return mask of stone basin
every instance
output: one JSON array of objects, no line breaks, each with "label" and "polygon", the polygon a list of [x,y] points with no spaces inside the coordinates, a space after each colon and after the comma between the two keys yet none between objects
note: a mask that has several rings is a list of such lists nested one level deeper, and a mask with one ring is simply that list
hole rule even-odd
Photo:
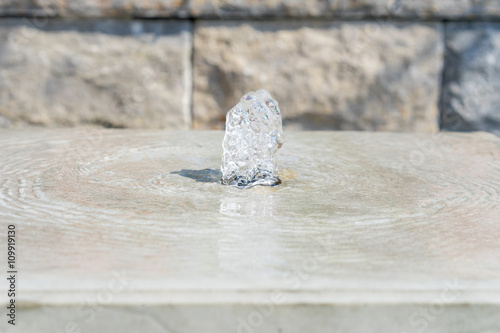
[{"label": "stone basin", "polygon": [[[16,225],[18,277],[18,323],[13,329],[1,316],[0,332],[201,332],[498,332],[500,327],[500,138],[484,133],[409,134],[344,132],[287,132],[288,142],[279,153],[281,186],[241,190],[219,184],[223,132],[109,130],[83,129],[57,130],[5,130],[0,133],[0,232],[6,236],[8,225]],[[0,297],[3,310],[8,301],[5,291]],[[8,290],[6,279],[0,279],[0,290]],[[0,265],[7,268],[4,245]]]}]

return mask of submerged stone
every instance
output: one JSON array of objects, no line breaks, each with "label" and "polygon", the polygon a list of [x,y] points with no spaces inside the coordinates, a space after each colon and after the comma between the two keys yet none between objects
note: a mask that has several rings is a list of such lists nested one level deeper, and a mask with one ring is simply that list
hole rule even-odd
[{"label": "submerged stone", "polygon": [[242,97],[239,103],[229,111],[226,117],[226,130],[223,142],[222,175],[222,183],[240,188],[247,188],[257,185],[264,185],[271,186],[279,184],[277,160],[277,152],[285,142],[282,127],[282,120],[278,102],[274,100],[268,91],[260,90],[256,92],[251,92]]}]

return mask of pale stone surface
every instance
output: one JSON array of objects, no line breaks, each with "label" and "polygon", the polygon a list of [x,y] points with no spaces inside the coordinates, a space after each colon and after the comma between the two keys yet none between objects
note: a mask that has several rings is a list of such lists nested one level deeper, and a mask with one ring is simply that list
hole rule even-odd
[{"label": "pale stone surface", "polygon": [[385,21],[395,18],[462,18],[466,19],[500,17],[500,2],[496,0],[427,0],[423,1],[399,0],[314,0],[310,1],[296,0],[252,0],[248,1],[238,0],[192,0],[192,13],[196,16],[203,16],[224,18],[245,17],[329,17],[352,18],[372,18],[383,17]]},{"label": "pale stone surface", "polygon": [[438,129],[438,98],[440,87],[443,51],[441,24],[402,24],[301,22],[290,23],[280,22],[257,22],[241,24],[227,21],[214,23],[205,21],[197,25],[195,35],[194,84],[194,128],[223,128],[225,112],[246,92],[261,88],[267,89],[280,103],[285,126],[292,128],[403,131],[417,131],[432,132]]},{"label": "pale stone surface", "polygon": [[[5,333],[18,333],[21,328],[23,333],[60,333],[72,332],[127,333],[145,332],[150,333],[165,333],[169,332],[184,333],[202,332],[207,333],[302,333],[306,332],[315,333],[336,332],[351,333],[367,332],[372,333],[416,333],[420,332],[445,333],[498,333],[499,307],[491,304],[471,306],[465,304],[448,306],[441,308],[441,302],[436,304],[402,305],[386,305],[358,304],[349,306],[317,305],[306,304],[282,305],[276,307],[257,305],[226,304],[216,305],[162,305],[154,304],[146,306],[111,306],[99,307],[94,311],[91,305],[80,307],[37,307],[21,311],[17,330],[6,328]],[[453,292],[445,294],[453,298]],[[84,311],[80,316],[77,309]],[[70,329],[64,331],[65,326]]]},{"label": "pale stone surface", "polygon": [[[444,333],[497,332],[500,301],[500,192],[500,138],[485,133],[395,134],[388,133],[312,132],[291,133],[281,153],[283,184],[277,187],[258,187],[244,191],[215,183],[221,152],[222,132],[184,132],[72,129],[25,131],[4,130],[0,132],[0,231],[12,223],[17,224],[20,268],[19,326],[7,332],[6,320],[0,321],[1,332],[45,333],[62,332],[73,320],[82,331],[103,332],[166,332],[238,332],[242,320],[261,332],[325,332],[325,328],[341,332],[418,332],[424,325],[427,332]],[[273,300],[273,312],[259,304]],[[0,293],[0,304],[3,310],[7,293]],[[0,267],[6,267],[6,256],[0,256]],[[0,279],[0,290],[6,290],[6,279]],[[426,321],[422,311],[433,316]]]},{"label": "pale stone surface", "polygon": [[148,22],[134,21],[124,22],[108,20],[67,22],[61,21],[45,21],[40,30],[27,20],[1,20],[0,26],[0,123],[15,127],[27,125],[52,126],[95,125],[110,127],[131,127],[184,129],[191,127],[191,24],[186,22]]},{"label": "pale stone surface", "polygon": [[490,131],[500,136],[500,23],[483,23],[455,24],[447,24],[446,33],[447,37],[446,44],[446,67],[444,79],[442,120],[441,125],[443,129],[454,131],[475,131],[479,130]]}]

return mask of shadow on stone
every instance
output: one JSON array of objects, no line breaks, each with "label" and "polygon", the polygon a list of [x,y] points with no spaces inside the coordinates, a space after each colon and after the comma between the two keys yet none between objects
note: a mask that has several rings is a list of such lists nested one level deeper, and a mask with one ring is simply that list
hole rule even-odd
[{"label": "shadow on stone", "polygon": [[183,170],[171,172],[171,174],[177,174],[181,176],[193,179],[197,182],[211,183],[220,183],[221,177],[222,179],[222,174],[220,170],[216,169],[190,170],[192,169],[181,169]]}]

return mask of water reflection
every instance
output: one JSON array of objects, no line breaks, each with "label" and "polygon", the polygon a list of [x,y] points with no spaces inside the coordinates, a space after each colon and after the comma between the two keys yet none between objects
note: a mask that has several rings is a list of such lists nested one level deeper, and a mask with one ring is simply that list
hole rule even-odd
[{"label": "water reflection", "polygon": [[220,215],[218,219],[218,224],[220,228],[220,233],[217,241],[219,264],[220,269],[227,274],[241,276],[244,271],[244,278],[255,279],[261,279],[276,276],[283,261],[282,254],[285,250],[276,237],[279,229],[279,223],[273,218],[276,214],[276,208],[275,195],[268,193],[269,187],[255,188],[248,190],[237,190],[228,186],[229,191],[223,193],[220,199]]},{"label": "water reflection", "polygon": [[265,193],[261,193],[267,191],[260,188],[256,188],[253,190],[245,190],[243,194],[239,193],[234,193],[234,195],[223,195],[220,200],[220,213],[227,216],[241,216],[264,217],[270,217],[275,215],[275,199],[273,194]]}]

